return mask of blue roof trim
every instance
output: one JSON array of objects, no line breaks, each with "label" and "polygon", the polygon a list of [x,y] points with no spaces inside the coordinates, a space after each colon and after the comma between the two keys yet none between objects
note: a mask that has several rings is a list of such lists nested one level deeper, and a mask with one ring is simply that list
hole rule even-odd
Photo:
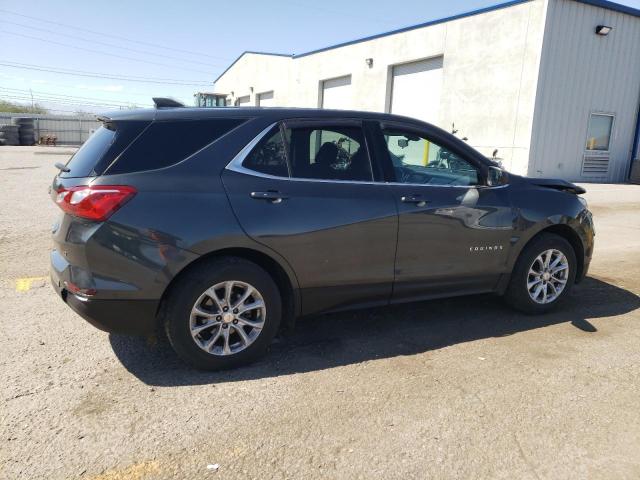
[{"label": "blue roof trim", "polygon": [[628,14],[633,16],[640,17],[640,9],[638,9],[606,0],[575,0],[577,2],[618,12]]},{"label": "blue roof trim", "polygon": [[[531,0],[514,0],[447,17],[377,34],[333,45],[299,54],[288,54],[251,51],[245,51],[214,80],[215,84],[225,73],[247,53],[262,55],[266,55],[290,57],[294,59],[326,51],[380,38],[422,28],[481,14],[507,8],[513,6],[530,2]],[[640,17],[640,10],[606,0],[573,0],[577,2],[618,12]]]},{"label": "blue roof trim", "polygon": [[244,51],[243,54],[247,54],[266,55],[273,56],[292,57],[293,55],[294,54],[275,53],[271,52],[253,51]]},{"label": "blue roof trim", "polygon": [[442,23],[449,21],[471,16],[510,7],[511,6],[532,1],[533,0],[513,0],[508,2],[452,16],[402,28],[350,41],[345,42],[299,54],[295,54],[291,55],[287,54],[252,51],[245,51],[230,64],[214,81],[215,83],[246,54],[250,53],[264,55],[283,56],[293,58],[298,58],[332,49],[338,48],[391,35]]},{"label": "blue roof trim", "polygon": [[215,83],[228,71],[246,54],[265,55],[271,56],[294,57],[290,54],[276,53],[256,51],[244,51],[215,79],[213,83]]},{"label": "blue roof trim", "polygon": [[418,24],[357,39],[314,50],[300,54],[293,55],[293,58],[297,58],[355,44],[405,32],[417,29],[431,26],[451,21],[481,14],[510,7],[516,5],[530,2],[531,0],[512,0],[507,2],[471,11],[455,15]]}]

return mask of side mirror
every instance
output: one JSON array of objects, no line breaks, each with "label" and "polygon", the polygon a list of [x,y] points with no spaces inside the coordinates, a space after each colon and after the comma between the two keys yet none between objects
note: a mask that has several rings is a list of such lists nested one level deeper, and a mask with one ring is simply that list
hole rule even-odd
[{"label": "side mirror", "polygon": [[403,139],[398,139],[398,141],[397,142],[399,147],[403,149],[407,147],[409,144],[409,140],[405,138]]},{"label": "side mirror", "polygon": [[491,187],[504,185],[507,183],[508,177],[507,173],[503,170],[499,168],[491,165],[488,169],[487,178],[487,185]]}]

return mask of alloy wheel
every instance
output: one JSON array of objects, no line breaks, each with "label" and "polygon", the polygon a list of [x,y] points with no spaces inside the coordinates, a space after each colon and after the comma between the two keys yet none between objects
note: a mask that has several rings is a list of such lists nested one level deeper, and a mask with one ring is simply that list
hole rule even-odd
[{"label": "alloy wheel", "polygon": [[263,328],[266,316],[266,307],[263,297],[257,289],[248,283],[240,281],[225,281],[212,286],[202,293],[195,303],[190,314],[190,330],[192,338],[200,348],[209,354],[220,356],[233,355],[245,349],[253,343],[258,337]]},{"label": "alloy wheel", "polygon": [[536,257],[529,269],[527,279],[527,288],[530,298],[535,302],[539,304],[547,304],[556,300],[565,288],[568,279],[569,271],[569,263],[567,257],[560,250],[554,249],[548,249]]}]

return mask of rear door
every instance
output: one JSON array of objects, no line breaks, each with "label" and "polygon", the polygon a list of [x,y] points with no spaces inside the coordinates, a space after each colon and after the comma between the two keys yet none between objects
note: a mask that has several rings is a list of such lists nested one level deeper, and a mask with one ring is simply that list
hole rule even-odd
[{"label": "rear door", "polygon": [[294,121],[272,126],[240,152],[224,172],[222,177],[233,208],[242,226],[249,236],[283,256],[294,269],[301,289],[304,314],[336,308],[349,304],[387,303],[391,294],[397,227],[397,212],[394,200],[387,186],[374,181],[368,145],[361,122],[357,120],[325,120],[319,121]]},{"label": "rear door", "polygon": [[390,186],[399,211],[398,243],[395,270],[394,300],[403,301],[436,296],[451,296],[468,293],[489,291],[495,288],[501,274],[505,272],[514,228],[515,215],[509,201],[509,186],[489,187],[485,185],[485,171],[481,163],[447,134],[438,129],[422,129],[396,122],[382,125],[381,135],[392,181]]}]

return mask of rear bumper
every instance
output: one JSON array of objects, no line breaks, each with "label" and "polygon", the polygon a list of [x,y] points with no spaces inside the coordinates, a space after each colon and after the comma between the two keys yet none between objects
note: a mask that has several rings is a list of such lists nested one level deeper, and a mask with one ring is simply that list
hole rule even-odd
[{"label": "rear bumper", "polygon": [[51,272],[51,281],[54,288],[63,301],[73,310],[92,325],[101,330],[112,333],[135,335],[144,335],[154,333],[158,324],[156,314],[160,300],[120,299],[98,299],[72,293],[65,288],[65,280],[68,280],[68,268],[60,269],[60,259],[54,251],[52,255]]}]

